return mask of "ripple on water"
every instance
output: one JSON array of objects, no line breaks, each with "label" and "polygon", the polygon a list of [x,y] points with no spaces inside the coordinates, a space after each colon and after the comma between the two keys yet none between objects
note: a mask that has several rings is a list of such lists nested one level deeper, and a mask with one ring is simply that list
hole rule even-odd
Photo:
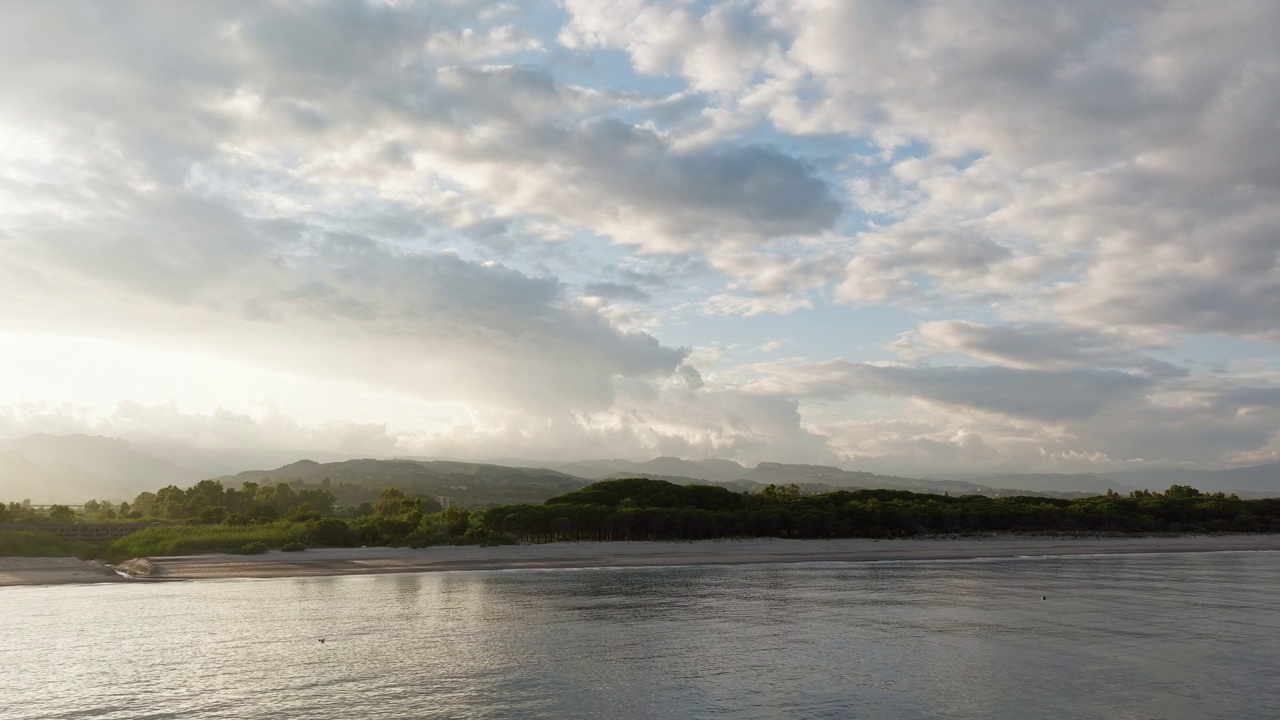
[{"label": "ripple on water", "polygon": [[1018,718],[1280,718],[1280,694],[1273,679],[1280,655],[1280,552],[1042,558],[975,562],[772,565],[396,575],[256,581],[0,589],[0,716],[7,718],[558,718],[823,717]]}]

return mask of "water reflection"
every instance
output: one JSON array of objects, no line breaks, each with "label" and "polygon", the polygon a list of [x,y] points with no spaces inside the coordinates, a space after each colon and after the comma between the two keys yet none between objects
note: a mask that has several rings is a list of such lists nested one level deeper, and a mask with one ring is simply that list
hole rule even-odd
[{"label": "water reflection", "polygon": [[0,715],[7,717],[384,718],[459,717],[509,718],[866,717],[1012,718],[1051,717],[1280,718],[1280,699],[1270,677],[1280,662],[1280,553],[1046,559],[976,563],[903,563],[458,573],[0,590]]}]

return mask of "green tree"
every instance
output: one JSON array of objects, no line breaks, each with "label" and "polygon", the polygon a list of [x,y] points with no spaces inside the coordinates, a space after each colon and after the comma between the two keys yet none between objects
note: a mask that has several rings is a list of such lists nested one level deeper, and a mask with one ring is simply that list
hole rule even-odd
[{"label": "green tree", "polygon": [[149,492],[143,492],[137,496],[131,506],[131,511],[139,512],[143,517],[152,515],[155,508],[156,494]]},{"label": "green tree", "polygon": [[402,507],[402,503],[406,498],[405,494],[397,488],[389,487],[382,492],[379,500],[374,507],[374,513],[380,517],[394,517],[400,514]]},{"label": "green tree", "polygon": [[48,511],[48,518],[51,522],[60,523],[74,522],[76,516],[74,512],[69,506],[56,504],[50,507]]}]

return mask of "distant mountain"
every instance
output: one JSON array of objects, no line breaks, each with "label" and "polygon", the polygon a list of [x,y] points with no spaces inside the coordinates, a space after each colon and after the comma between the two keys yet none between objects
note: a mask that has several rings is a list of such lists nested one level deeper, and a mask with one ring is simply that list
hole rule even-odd
[{"label": "distant mountain", "polygon": [[302,460],[271,470],[248,471],[218,478],[224,485],[235,487],[246,481],[262,484],[288,483],[295,488],[310,486],[328,486],[339,498],[340,504],[352,504],[375,497],[385,488],[395,487],[411,495],[447,496],[459,504],[473,506],[494,504],[539,503],[548,498],[578,489],[588,484],[590,480],[542,468],[516,468],[504,466],[453,461],[438,461],[358,459],[326,463]]},{"label": "distant mountain", "polygon": [[999,488],[967,482],[950,480],[930,480],[893,476],[879,475],[867,472],[849,471],[830,466],[762,462],[744,478],[760,484],[792,484],[821,483],[838,489],[853,488],[880,488],[910,490],[916,492],[964,494],[990,494]]},{"label": "distant mountain", "polygon": [[17,502],[30,500],[37,504],[64,503],[78,503],[88,499],[110,494],[111,480],[102,476],[92,477],[87,474],[64,475],[32,462],[20,453],[12,450],[0,450],[0,503]]},{"label": "distant mountain", "polygon": [[1223,489],[1231,489],[1254,492],[1265,492],[1280,495],[1280,462],[1219,471],[1215,475],[1215,480],[1220,483]]},{"label": "distant mountain", "polygon": [[205,473],[139,452],[124,440],[83,434],[63,436],[38,434],[0,444],[4,457],[0,459],[0,499],[19,494],[38,503],[60,502],[79,503],[89,499],[131,499],[139,492],[171,484],[185,485],[200,479]]},{"label": "distant mountain", "polygon": [[[123,439],[84,435],[60,436],[41,434],[0,443],[0,503],[30,498],[34,503],[79,503],[88,499],[131,500],[136,494],[172,484],[186,486],[211,476],[236,485],[243,481],[320,483],[323,479],[367,489],[394,486],[413,493],[448,495],[465,504],[536,502],[580,487],[592,480],[623,477],[647,477],[681,483],[718,483],[739,491],[769,484],[796,484],[807,492],[854,488],[884,488],[936,493],[1006,495],[1020,493],[1066,496],[1143,488],[1162,490],[1173,484],[1193,486],[1205,491],[1237,492],[1247,496],[1280,496],[1280,463],[1217,471],[1174,468],[1099,474],[984,474],[952,480],[922,479],[851,471],[832,466],[762,462],[753,469],[725,459],[687,460],[666,456],[642,462],[617,459],[599,459],[568,462],[505,460],[483,463],[415,458],[389,460],[355,459],[329,452],[237,449],[213,450],[172,443],[132,443]],[[248,467],[276,467],[272,470],[241,471]]]},{"label": "distant mountain", "polygon": [[749,471],[743,466],[733,461],[714,459],[691,461],[669,456],[664,456],[643,462],[637,462],[619,459],[604,459],[548,464],[547,468],[581,477],[600,478],[626,475],[651,477],[656,475],[683,477],[713,482],[726,482],[745,478]]},{"label": "distant mountain", "polygon": [[1158,490],[1166,489],[1171,485],[1189,485],[1203,491],[1220,492],[1242,492],[1254,495],[1280,496],[1280,463],[1265,464],[1218,471],[1210,471],[1179,468],[1141,470],[1109,473],[1104,476],[1128,487]]},{"label": "distant mountain", "polygon": [[613,479],[629,477],[642,477],[665,480],[679,484],[708,482],[725,485],[736,491],[750,490],[768,484],[796,484],[805,492],[820,492],[833,489],[868,488],[904,489],[919,492],[962,494],[1013,495],[1020,492],[1058,496],[1104,493],[1114,482],[1093,490],[1086,482],[1059,488],[1050,481],[1037,481],[1042,476],[1025,476],[1033,481],[1029,488],[1017,483],[1018,475],[985,477],[981,480],[948,480],[922,479],[846,470],[832,466],[762,462],[751,470],[733,461],[718,459],[690,461],[672,457],[659,457],[649,461],[639,462],[617,459],[598,459],[568,462],[501,460],[495,462],[507,465],[541,466],[569,474],[594,479]]},{"label": "distant mountain", "polygon": [[1131,489],[1115,480],[1097,475],[1083,474],[1021,474],[1005,473],[962,477],[962,481],[982,485],[1000,488],[1014,488],[1031,491],[1044,492],[1104,494],[1109,490],[1126,493]]},{"label": "distant mountain", "polygon": [[311,450],[282,450],[247,448],[203,448],[178,443],[158,442],[131,442],[132,447],[136,450],[151,456],[167,460],[181,466],[192,468],[199,471],[204,478],[236,473],[250,469],[278,467],[305,458],[321,462],[334,462],[352,459],[352,455]]}]

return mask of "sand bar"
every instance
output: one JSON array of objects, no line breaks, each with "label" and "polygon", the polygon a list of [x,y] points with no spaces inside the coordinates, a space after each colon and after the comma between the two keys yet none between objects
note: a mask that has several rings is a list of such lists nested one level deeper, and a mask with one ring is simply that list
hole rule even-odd
[{"label": "sand bar", "polygon": [[1086,554],[1161,553],[1259,550],[1280,551],[1280,535],[1235,535],[1227,536],[1064,538],[1025,537],[959,538],[797,540],[763,539],[686,542],[566,542],[554,544],[478,547],[319,549],[290,553],[276,551],[250,556],[215,554],[154,558],[128,563],[122,567],[152,580],[180,580],[294,577],[469,570],[668,566],[730,564],[964,559]]}]

